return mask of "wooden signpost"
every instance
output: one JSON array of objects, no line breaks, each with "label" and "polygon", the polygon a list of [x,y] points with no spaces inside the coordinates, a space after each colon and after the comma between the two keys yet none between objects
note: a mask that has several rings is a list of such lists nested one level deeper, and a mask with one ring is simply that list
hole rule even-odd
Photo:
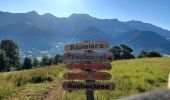
[{"label": "wooden signpost", "polygon": [[112,56],[113,54],[111,52],[101,53],[92,52],[88,53],[90,52],[80,53],[74,53],[68,52],[70,53],[65,53],[64,56],[64,62],[69,62],[67,63],[74,62],[84,62],[88,61],[95,62],[103,62],[101,61],[105,62],[109,62],[112,61]]},{"label": "wooden signpost", "polygon": [[64,78],[68,80],[108,80],[112,77],[111,76],[109,73],[105,72],[82,72],[78,73],[66,73],[64,74]]},{"label": "wooden signpost", "polygon": [[97,70],[110,70],[111,68],[111,64],[109,63],[92,63],[88,64],[80,63],[71,63],[65,66],[67,67],[67,68],[71,70],[81,69],[82,70],[88,69]]},{"label": "wooden signpost", "polygon": [[65,45],[64,49],[65,49],[66,52],[73,51],[88,50],[96,50],[107,49],[109,46],[107,42],[105,41],[98,41],[94,42],[86,41],[88,42],[77,43]]},{"label": "wooden signpost", "polygon": [[[108,49],[109,46],[107,42],[105,41],[98,41],[94,42],[86,41],[87,42],[77,43],[65,45],[65,51],[66,53],[64,55],[64,62],[67,62],[66,67],[71,70],[81,70],[81,71],[76,73],[71,72],[65,73],[63,77],[67,80],[72,80],[63,82],[62,86],[63,88],[64,89],[68,91],[73,90],[77,90],[86,89],[86,95],[87,100],[94,100],[94,91],[92,90],[100,90],[111,89],[115,89],[115,84],[112,82],[106,82],[108,83],[102,82],[97,82],[94,80],[108,80],[112,77],[111,76],[109,73],[105,72],[100,72],[97,70],[110,70],[111,68],[111,64],[107,62],[111,62],[112,60],[113,54],[110,52],[101,53],[93,51],[92,50]],[[74,80],[85,80],[85,82],[81,82],[73,81]]]},{"label": "wooden signpost", "polygon": [[106,82],[108,83],[100,82],[86,83],[82,82],[70,81],[66,82],[63,82],[62,87],[66,90],[68,91],[73,90],[79,90],[83,89],[92,90],[103,90],[114,89],[115,88],[115,84],[112,82]]}]

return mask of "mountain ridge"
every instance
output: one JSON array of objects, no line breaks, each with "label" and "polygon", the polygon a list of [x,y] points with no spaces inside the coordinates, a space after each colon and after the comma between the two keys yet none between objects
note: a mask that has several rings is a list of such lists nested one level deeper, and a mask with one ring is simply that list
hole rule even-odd
[{"label": "mountain ridge", "polygon": [[[41,15],[36,12],[37,11],[33,11],[26,13],[16,13],[4,12],[0,11],[0,40],[1,40],[5,38],[10,38],[16,40],[21,46],[24,52],[33,49],[31,48],[35,48],[39,50],[45,50],[54,49],[58,49],[53,47],[59,47],[55,45],[58,43],[56,42],[60,42],[64,44],[71,42],[78,41],[84,41],[84,39],[96,40],[99,39],[107,39],[111,46],[119,44],[122,41],[131,45],[136,50],[142,50],[138,47],[133,45],[139,45],[147,47],[148,48],[143,48],[147,50],[151,49],[156,50],[155,48],[151,48],[152,46],[153,45],[148,45],[145,43],[150,42],[155,39],[149,39],[150,35],[148,34],[152,34],[155,38],[159,37],[158,39],[159,41],[164,43],[164,44],[169,44],[169,41],[165,38],[170,38],[170,31],[161,28],[157,26],[139,21],[133,21],[135,20],[124,22],[117,19],[101,19],[94,17],[91,16],[87,14],[73,14],[68,17],[57,17],[52,14],[48,13],[43,14]],[[159,50],[162,52],[170,53],[169,46],[167,45],[166,49],[165,46],[160,46],[161,45],[157,42],[159,46],[160,48]],[[136,30],[140,30],[140,34],[139,34],[135,37],[136,34],[132,33]],[[140,39],[143,43],[133,43],[136,39]],[[128,37],[135,38],[130,40],[132,42],[124,41]],[[147,38],[147,41],[142,40],[143,35],[143,33],[145,38]],[[51,47],[50,44],[56,44]],[[150,33],[154,31],[154,34]],[[29,37],[29,40],[26,38]],[[34,41],[36,41],[35,45]],[[128,35],[124,35],[127,34],[128,32]],[[30,37],[33,36],[33,38]],[[144,45],[141,44],[146,44]]]}]

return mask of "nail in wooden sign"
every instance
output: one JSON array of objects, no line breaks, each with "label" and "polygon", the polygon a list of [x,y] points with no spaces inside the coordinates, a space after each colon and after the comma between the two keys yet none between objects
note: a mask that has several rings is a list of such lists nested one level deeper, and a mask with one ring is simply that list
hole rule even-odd
[{"label": "nail in wooden sign", "polygon": [[111,68],[111,64],[109,63],[89,63],[91,64],[83,63],[71,63],[66,66],[66,67],[71,70],[77,69],[86,70],[84,69],[98,70],[110,70]]},{"label": "nail in wooden sign", "polygon": [[95,42],[84,42],[71,44],[65,45],[65,47],[64,48],[66,52],[70,51],[74,51],[87,50],[95,50],[106,49],[110,46],[109,45],[106,41],[97,41]]},{"label": "nail in wooden sign", "polygon": [[115,85],[113,82],[106,82],[108,83],[100,82],[86,83],[82,82],[70,81],[68,82],[63,82],[62,86],[64,90],[68,91],[73,90],[80,90],[84,89],[91,90],[104,90],[115,89],[116,86]]},{"label": "nail in wooden sign", "polygon": [[112,60],[113,54],[111,52],[101,53],[92,52],[88,53],[89,52],[83,53],[75,53],[67,52],[69,53],[65,53],[64,56],[64,62],[70,63],[73,62],[81,62],[85,61],[86,63],[86,61],[103,62],[101,61],[106,62],[111,62]]},{"label": "nail in wooden sign", "polygon": [[81,72],[77,73],[65,73],[64,75],[64,79],[71,80],[108,80],[112,77],[111,76],[109,73],[103,72]]}]

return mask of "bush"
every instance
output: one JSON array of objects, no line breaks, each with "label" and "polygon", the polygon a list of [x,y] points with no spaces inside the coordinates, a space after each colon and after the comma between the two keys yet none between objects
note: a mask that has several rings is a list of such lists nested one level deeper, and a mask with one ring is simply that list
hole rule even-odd
[{"label": "bush", "polygon": [[138,58],[151,57],[162,57],[160,53],[155,51],[148,52],[146,51],[141,51],[139,55],[138,54]]},{"label": "bush", "polygon": [[46,82],[50,82],[54,80],[54,78],[50,75],[45,76],[47,75],[35,75],[31,77],[33,78],[29,81],[32,83],[37,83]]}]

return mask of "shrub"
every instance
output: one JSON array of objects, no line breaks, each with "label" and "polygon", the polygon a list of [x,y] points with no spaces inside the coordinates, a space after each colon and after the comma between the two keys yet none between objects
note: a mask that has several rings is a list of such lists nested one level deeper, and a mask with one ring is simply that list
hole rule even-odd
[{"label": "shrub", "polygon": [[138,58],[151,57],[162,57],[160,53],[155,51],[148,52],[146,51],[141,51],[139,55],[138,54]]},{"label": "shrub", "polygon": [[36,83],[47,82],[45,81],[50,82],[54,80],[54,78],[50,75],[33,75],[31,80],[29,81],[32,83]]}]

